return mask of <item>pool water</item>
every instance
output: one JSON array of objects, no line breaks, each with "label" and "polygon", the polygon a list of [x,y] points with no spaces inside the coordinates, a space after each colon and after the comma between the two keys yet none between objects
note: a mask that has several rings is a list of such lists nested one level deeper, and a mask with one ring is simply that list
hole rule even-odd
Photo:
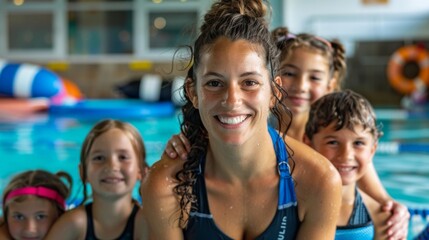
[{"label": "pool water", "polygon": [[[79,119],[55,117],[51,117],[45,114],[31,116],[25,119],[3,120],[0,115],[0,157],[1,161],[0,182],[0,190],[1,192],[14,174],[27,170],[41,168],[52,172],[65,171],[71,174],[73,178],[73,193],[69,202],[76,203],[81,197],[80,193],[82,185],[79,178],[78,168],[80,149],[84,138],[91,128],[99,119]],[[429,120],[414,120],[402,119],[396,120],[382,119],[384,135],[380,140],[380,144],[393,142],[398,143],[423,143],[423,151],[412,152],[378,152],[374,159],[374,163],[383,184],[391,196],[398,201],[410,207],[420,209],[429,209],[429,146]],[[147,153],[147,161],[150,165],[159,159],[166,143],[171,135],[179,132],[178,115],[170,117],[138,120],[134,119],[121,119],[129,122],[138,128],[143,137]],[[415,232],[422,228],[424,223],[412,225]],[[133,195],[138,198],[137,185]]]},{"label": "pool water", "polygon": [[[2,164],[0,175],[0,190],[2,191],[13,175],[20,172],[33,169],[44,169],[51,172],[64,171],[68,172],[73,178],[73,187],[70,202],[75,204],[81,197],[82,184],[80,181],[78,169],[80,151],[84,138],[93,126],[99,119],[76,119],[56,117],[50,117],[47,115],[40,115],[29,118],[12,121],[0,121],[0,157]],[[131,119],[120,119],[129,122],[135,126],[141,133],[146,149],[146,160],[150,166],[159,159],[166,143],[171,135],[179,132],[179,126],[177,116],[173,116],[168,118],[148,119],[141,120]],[[137,191],[138,187],[137,185],[134,192],[134,197],[139,198]]]},{"label": "pool water", "polygon": [[426,119],[412,119],[392,120],[384,119],[379,121],[382,126],[383,135],[380,140],[379,146],[390,143],[397,143],[408,146],[418,145],[421,148],[411,148],[391,154],[389,151],[383,152],[380,148],[373,160],[375,167],[383,184],[391,196],[401,202],[411,207],[422,208],[429,208],[429,121]]}]

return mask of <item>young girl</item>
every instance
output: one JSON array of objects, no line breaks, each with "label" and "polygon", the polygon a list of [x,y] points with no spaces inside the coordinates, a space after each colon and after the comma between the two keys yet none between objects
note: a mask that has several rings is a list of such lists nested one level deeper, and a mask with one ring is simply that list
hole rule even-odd
[{"label": "young girl", "polygon": [[281,123],[283,113],[288,111],[282,101],[285,92],[279,85],[281,78],[276,76],[278,51],[271,40],[265,16],[266,6],[264,0],[221,0],[215,2],[204,17],[204,21],[193,49],[193,76],[185,81],[187,103],[182,107],[183,119],[181,130],[190,141],[191,149],[188,159],[184,162],[171,159],[165,155],[152,168],[147,179],[142,185],[144,209],[148,222],[151,239],[317,239],[321,238],[333,239],[340,205],[341,187],[339,176],[326,159],[303,143],[290,138],[268,126],[268,117],[272,114]]},{"label": "young girl", "polygon": [[287,28],[282,27],[274,29],[272,34],[281,53],[280,58],[279,76],[282,78],[282,87],[287,91],[288,95],[285,99],[285,103],[293,113],[293,119],[291,126],[280,126],[280,129],[284,130],[289,127],[288,135],[298,140],[302,141],[311,104],[321,97],[335,90],[340,89],[346,71],[345,52],[341,44],[337,42],[330,42],[320,37],[308,34],[304,34],[294,35],[288,32]]},{"label": "young girl", "polygon": [[[277,46],[281,53],[279,57],[280,64],[278,74],[281,78],[283,88],[287,91],[288,95],[284,100],[284,102],[292,112],[293,121],[281,121],[282,125],[277,127],[283,132],[287,131],[287,135],[300,141],[304,139],[305,125],[308,119],[311,104],[323,96],[341,88],[342,82],[346,73],[346,67],[345,52],[343,46],[337,41],[328,41],[320,37],[308,34],[303,34],[295,35],[288,32],[287,28],[281,27],[273,30],[272,35]],[[400,238],[407,234],[408,226],[409,213],[405,205],[400,204],[392,199],[382,185],[373,164],[370,164],[369,168],[364,177],[359,180],[359,187],[364,191],[383,205],[383,210],[393,212],[392,217],[385,223],[390,226],[388,233],[394,239]],[[179,155],[182,159],[186,159],[190,146],[183,134],[173,135],[166,147],[165,151],[168,156],[174,158]],[[282,117],[286,119],[290,116],[285,115]]]},{"label": "young girl", "polygon": [[[59,172],[55,174],[42,170],[33,170],[24,172],[14,176],[10,182],[6,187],[3,194],[3,222],[0,228],[0,239],[44,239],[50,228],[61,214],[65,213],[66,207],[66,200],[70,192],[72,181],[71,176],[64,172]],[[67,186],[62,180],[63,177],[69,185]]]},{"label": "young girl", "polygon": [[336,240],[358,239],[362,240],[383,239],[388,239],[386,222],[389,217],[388,213],[380,211],[380,204],[357,188],[357,181],[365,175],[374,156],[381,133],[377,126],[375,114],[369,102],[359,94],[347,90],[326,95],[315,102],[312,106],[306,126],[306,135],[303,141],[327,158],[339,172],[342,179],[342,205],[339,218],[337,222]]},{"label": "young girl", "polygon": [[96,124],[86,137],[82,147],[79,168],[82,181],[84,185],[84,198],[82,203],[86,203],[88,196],[87,183],[91,186],[92,194],[92,202],[78,207],[64,214],[54,225],[48,235],[46,239],[122,239],[144,239],[144,221],[139,213],[140,207],[136,201],[132,199],[132,192],[136,183],[141,180],[147,166],[145,159],[145,150],[142,139],[137,129],[127,123],[115,120],[105,120]]}]

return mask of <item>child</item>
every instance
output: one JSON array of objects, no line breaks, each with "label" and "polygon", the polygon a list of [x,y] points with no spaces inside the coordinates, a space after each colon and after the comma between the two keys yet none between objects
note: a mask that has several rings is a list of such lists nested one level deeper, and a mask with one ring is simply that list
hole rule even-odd
[{"label": "child", "polygon": [[375,113],[368,101],[360,95],[349,90],[329,94],[319,99],[312,105],[306,127],[304,142],[326,157],[334,166],[340,174],[343,186],[342,205],[337,225],[336,239],[388,239],[386,222],[390,214],[382,211],[379,203],[357,188],[357,181],[365,175],[376,151],[378,140],[381,134],[376,125]]},{"label": "child", "polygon": [[91,186],[92,194],[92,202],[74,209],[63,215],[54,225],[46,238],[48,239],[143,239],[144,225],[143,219],[139,213],[140,208],[137,202],[132,199],[132,192],[137,182],[141,180],[147,166],[145,159],[145,148],[141,137],[137,129],[127,123],[115,120],[105,120],[96,124],[88,134],[82,146],[79,168],[82,181],[84,185],[84,199],[81,203],[85,203],[88,198],[86,183]]},{"label": "child", "polygon": [[[3,195],[3,215],[4,221],[0,229],[0,239],[44,239],[50,228],[59,216],[65,212],[66,208],[66,200],[70,193],[72,181],[71,176],[64,172],[59,172],[55,174],[42,170],[33,170],[24,172],[14,176],[5,189]],[[61,179],[63,178],[69,183],[68,187]]]},{"label": "child", "polygon": [[[344,47],[338,41],[328,41],[318,36],[307,34],[300,34],[296,35],[289,33],[288,29],[284,27],[278,27],[271,32],[278,48],[281,52],[280,59],[279,75],[282,80],[282,87],[287,91],[288,95],[285,99],[285,103],[293,113],[293,120],[289,128],[288,135],[300,141],[302,141],[311,104],[324,95],[341,88],[341,84],[346,73],[346,64]],[[289,126],[280,126],[280,129],[285,129]]]}]

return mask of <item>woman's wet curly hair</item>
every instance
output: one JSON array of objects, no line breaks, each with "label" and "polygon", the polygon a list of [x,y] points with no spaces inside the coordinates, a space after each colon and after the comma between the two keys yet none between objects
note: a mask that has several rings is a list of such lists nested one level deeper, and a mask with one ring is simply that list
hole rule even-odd
[{"label": "woman's wet curly hair", "polygon": [[[271,37],[266,18],[267,11],[270,9],[265,1],[261,0],[222,0],[213,4],[211,8],[204,17],[204,21],[200,29],[200,33],[193,47],[193,67],[189,69],[185,85],[194,89],[198,80],[195,73],[200,66],[202,54],[210,50],[211,45],[220,37],[224,37],[232,41],[241,40],[245,40],[253,44],[263,57],[267,68],[271,74],[271,88],[273,93],[277,92],[281,94],[274,94],[275,100],[274,106],[271,110],[271,114],[275,116],[278,122],[278,126],[289,126],[290,124],[280,124],[281,121],[289,121],[291,118],[291,113],[283,103],[283,99],[286,95],[285,91],[273,80],[277,73],[279,52]],[[188,96],[185,95],[185,103],[182,109],[183,118],[181,124],[181,131],[187,138],[191,145],[191,149],[185,162],[182,169],[175,175],[178,182],[174,189],[175,194],[179,197],[181,210],[179,220],[179,224],[182,228],[186,227],[188,218],[192,205],[196,203],[196,195],[191,191],[196,181],[196,177],[200,172],[200,161],[202,157],[205,157],[208,145],[208,134],[200,118],[199,110],[194,107]],[[289,118],[282,120],[282,113],[287,112]],[[281,131],[285,134],[287,131]]]}]

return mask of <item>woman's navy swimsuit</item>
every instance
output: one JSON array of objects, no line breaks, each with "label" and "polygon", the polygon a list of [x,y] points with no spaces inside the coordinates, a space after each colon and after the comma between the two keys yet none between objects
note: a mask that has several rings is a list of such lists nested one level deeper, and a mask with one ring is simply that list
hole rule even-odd
[{"label": "woman's navy swimsuit", "polygon": [[[266,230],[255,239],[260,240],[290,240],[295,239],[300,223],[298,216],[297,203],[293,180],[290,174],[290,170],[288,162],[288,155],[285,144],[282,137],[273,129],[269,126],[269,132],[272,140],[277,158],[278,170],[280,176],[278,206],[274,218]],[[193,191],[197,197],[197,202],[192,207],[189,218],[188,225],[183,231],[185,239],[216,239],[229,240],[231,239],[218,228],[209,209],[207,194],[204,177],[205,157],[201,157],[200,170],[193,187]]]}]

